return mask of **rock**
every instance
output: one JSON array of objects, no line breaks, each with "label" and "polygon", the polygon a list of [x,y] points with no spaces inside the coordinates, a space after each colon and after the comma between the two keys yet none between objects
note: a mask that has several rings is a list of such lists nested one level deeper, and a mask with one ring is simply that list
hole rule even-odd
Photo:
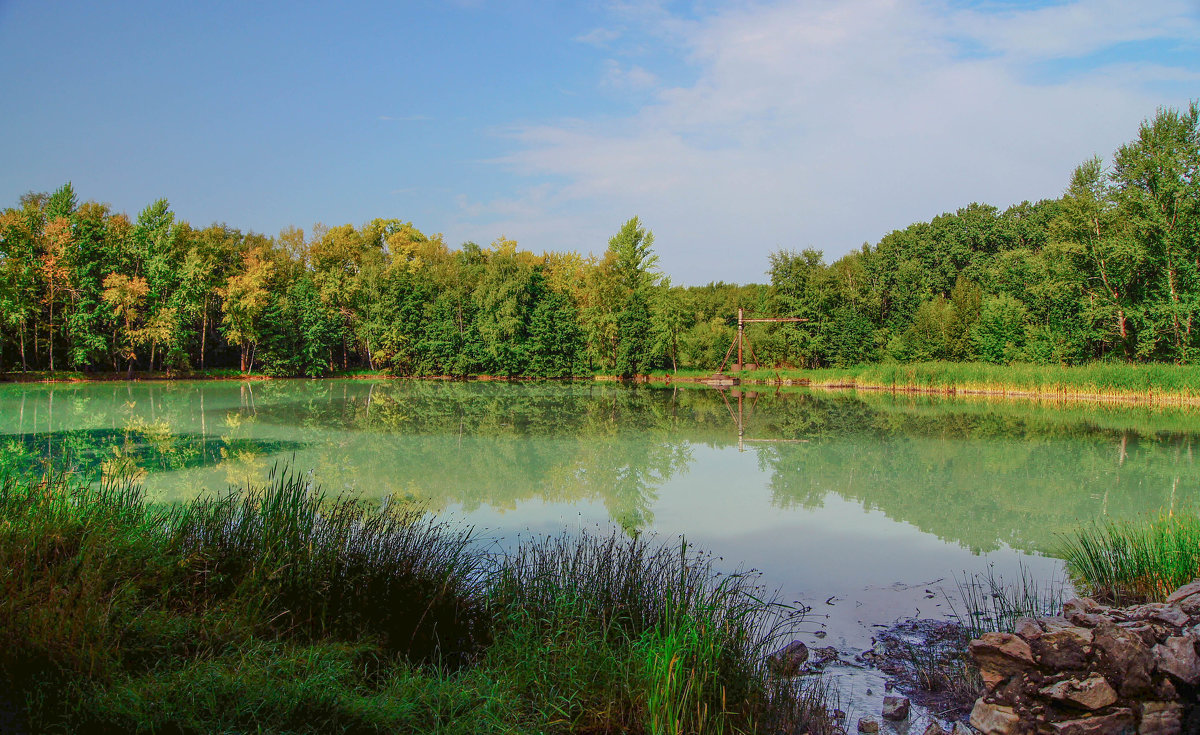
[{"label": "rock", "polygon": [[936,721],[932,721],[924,731],[922,735],[949,735],[945,729]]},{"label": "rock", "polygon": [[1052,632],[1066,628],[1077,627],[1066,618],[1062,616],[1049,616],[1040,619],[1039,621],[1044,631],[1048,632]]},{"label": "rock", "polygon": [[1183,707],[1179,702],[1146,702],[1142,708],[1142,716],[1138,731],[1142,735],[1177,735],[1182,732],[1182,717]]},{"label": "rock", "polygon": [[1013,632],[1020,637],[1028,641],[1035,640],[1041,636],[1043,632],[1041,627],[1033,618],[1021,618],[1016,621]]},{"label": "rock", "polygon": [[1120,735],[1131,730],[1134,724],[1134,718],[1132,710],[1125,708],[1120,708],[1109,714],[1051,723],[1052,732],[1058,735]]},{"label": "rock", "polygon": [[1200,595],[1200,579],[1197,579],[1179,588],[1166,598],[1166,604],[1176,606],[1191,615],[1191,611],[1183,603],[1193,597]]},{"label": "rock", "polygon": [[1168,677],[1164,677],[1155,685],[1153,694],[1158,699],[1166,701],[1172,701],[1178,699],[1179,695],[1177,690]]},{"label": "rock", "polygon": [[1177,607],[1160,603],[1150,603],[1126,609],[1126,615],[1132,620],[1151,620],[1163,623],[1177,628],[1186,626],[1189,622],[1188,616]]},{"label": "rock", "polygon": [[809,654],[807,646],[799,640],[795,640],[769,657],[767,662],[769,670],[778,677],[789,677],[796,676],[808,660]]},{"label": "rock", "polygon": [[1167,638],[1165,642],[1154,647],[1153,652],[1155,664],[1158,669],[1173,676],[1180,681],[1193,685],[1200,683],[1200,657],[1196,656],[1195,639],[1190,633],[1184,636],[1174,636]]},{"label": "rock", "polygon": [[1063,612],[1064,616],[1068,615],[1073,611],[1077,611],[1087,613],[1101,612],[1107,609],[1089,596],[1084,598],[1073,598],[1065,602],[1063,606]]},{"label": "rock", "polygon": [[1110,622],[1109,618],[1101,614],[1077,612],[1073,612],[1067,617],[1074,625],[1086,628],[1094,628],[1099,626],[1106,622]]},{"label": "rock", "polygon": [[1154,659],[1152,654],[1138,635],[1110,624],[1096,629],[1094,639],[1095,648],[1102,653],[1104,673],[1106,677],[1116,688],[1119,695],[1126,697],[1137,697],[1150,691],[1152,685],[1150,675]]},{"label": "rock", "polygon": [[894,721],[902,721],[908,718],[910,711],[910,701],[907,697],[889,695],[884,697],[883,704],[882,716],[885,720]]},{"label": "rock", "polygon": [[992,692],[999,685],[1008,679],[1010,674],[1001,673],[983,667],[980,671],[981,678],[987,691]]},{"label": "rock", "polygon": [[1171,626],[1180,627],[1186,626],[1190,621],[1187,615],[1177,607],[1164,605],[1156,610],[1150,617],[1151,620],[1161,622]]},{"label": "rock", "polygon": [[1040,693],[1057,701],[1064,702],[1089,710],[1096,710],[1107,706],[1117,701],[1117,694],[1104,678],[1098,675],[1094,675],[1082,681],[1071,679],[1065,680],[1041,689]]},{"label": "rock", "polygon": [[877,718],[870,716],[859,718],[857,726],[858,732],[871,734],[879,732],[881,723]]},{"label": "rock", "polygon": [[1039,664],[1051,670],[1080,669],[1086,667],[1093,640],[1093,630],[1071,625],[1054,629],[1045,633],[1032,644],[1032,649]]},{"label": "rock", "polygon": [[982,669],[989,670],[995,674],[1007,676],[1029,668],[1034,664],[1033,652],[1028,642],[1017,636],[1009,633],[988,632],[969,643],[969,652]]},{"label": "rock", "polygon": [[1117,624],[1119,628],[1124,629],[1138,636],[1147,647],[1153,647],[1160,639],[1164,639],[1174,632],[1163,629],[1164,626],[1146,621],[1131,621]]},{"label": "rock", "polygon": [[1019,732],[1020,724],[1020,719],[1012,707],[988,703],[981,698],[976,703],[970,715],[970,725],[985,735],[1014,735]]}]

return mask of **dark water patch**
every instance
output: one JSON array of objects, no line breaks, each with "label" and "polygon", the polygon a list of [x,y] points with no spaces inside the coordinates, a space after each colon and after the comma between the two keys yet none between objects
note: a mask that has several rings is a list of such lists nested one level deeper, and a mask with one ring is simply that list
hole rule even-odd
[{"label": "dark water patch", "polygon": [[306,446],[303,442],[244,438],[226,438],[198,434],[98,428],[35,433],[0,435],[0,473],[23,474],[57,468],[68,468],[86,476],[98,473],[107,462],[119,462],[131,465],[151,473],[186,469],[211,465],[231,455],[258,456],[298,451]]}]

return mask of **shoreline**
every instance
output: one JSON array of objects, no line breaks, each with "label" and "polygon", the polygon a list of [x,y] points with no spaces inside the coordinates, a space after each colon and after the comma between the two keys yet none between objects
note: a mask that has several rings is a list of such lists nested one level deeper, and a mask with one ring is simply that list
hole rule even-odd
[{"label": "shoreline", "polygon": [[679,383],[722,389],[747,386],[794,387],[832,391],[862,391],[883,393],[953,397],[995,398],[1030,401],[1047,401],[1059,403],[1093,403],[1183,407],[1200,406],[1200,395],[1151,387],[1145,392],[1118,391],[1105,393],[1084,389],[1076,391],[1061,387],[1045,391],[1015,384],[980,387],[968,382],[931,386],[915,382],[897,383],[862,382],[852,377],[828,380],[796,376],[756,377],[752,375],[696,375],[644,374],[628,379],[606,374],[551,378],[528,376],[473,375],[460,377],[447,375],[398,375],[382,372],[337,373],[317,378],[274,376],[258,373],[209,374],[203,373],[134,373],[131,379],[124,373],[67,373],[56,375],[39,371],[0,373],[0,383],[78,384],[93,383],[212,381],[331,380],[404,380],[480,382],[619,382],[669,385]]}]

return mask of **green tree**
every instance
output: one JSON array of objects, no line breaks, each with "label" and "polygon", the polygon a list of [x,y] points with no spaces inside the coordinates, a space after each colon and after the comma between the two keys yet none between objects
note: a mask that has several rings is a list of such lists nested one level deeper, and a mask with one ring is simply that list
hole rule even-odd
[{"label": "green tree", "polygon": [[145,279],[139,276],[129,276],[119,273],[112,273],[103,280],[104,289],[103,298],[112,308],[118,322],[120,353],[126,360],[127,364],[128,377],[132,377],[133,368],[137,358],[137,347],[145,341],[144,330],[144,301],[149,290]]},{"label": "green tree", "polygon": [[224,333],[230,343],[240,348],[240,368],[243,373],[251,368],[254,357],[253,350],[260,336],[261,318],[270,301],[270,284],[275,268],[266,249],[261,247],[249,250],[244,255],[241,272],[231,276],[222,292],[223,304],[222,324]]},{"label": "green tree", "polygon": [[1019,358],[1023,354],[1026,330],[1026,308],[1021,302],[1009,295],[1001,295],[987,298],[983,303],[978,320],[971,329],[971,339],[976,353],[981,360],[1001,364],[1007,364]]},{"label": "green tree", "polygon": [[1166,344],[1169,357],[1179,363],[1191,361],[1195,348],[1193,326],[1200,303],[1200,104],[1193,102],[1186,111],[1160,109],[1154,119],[1141,123],[1138,139],[1123,146],[1116,152],[1112,177],[1122,217],[1127,222],[1133,237],[1150,262],[1153,278],[1150,282],[1152,305],[1148,312],[1148,321]]}]

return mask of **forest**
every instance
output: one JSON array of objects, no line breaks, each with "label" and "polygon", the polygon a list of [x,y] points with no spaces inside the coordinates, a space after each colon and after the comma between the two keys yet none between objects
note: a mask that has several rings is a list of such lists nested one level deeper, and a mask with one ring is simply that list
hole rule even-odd
[{"label": "forest", "polygon": [[935,360],[1075,365],[1094,361],[1192,363],[1200,343],[1200,104],[1160,110],[1106,161],[1096,156],[1075,168],[1061,197],[1000,208],[976,203],[893,232],[830,263],[819,249],[779,250],[769,256],[767,284],[678,286],[659,270],[652,232],[636,217],[623,224],[600,255],[525,251],[503,236],[485,247],[469,241],[456,248],[400,219],[376,219],[360,226],[286,228],[274,237],[215,224],[200,229],[176,218],[165,198],[152,203],[134,219],[94,200],[81,203],[70,182],[51,193],[29,193],[0,214],[0,371],[190,372],[223,368],[285,376],[320,376],[358,368],[407,375],[566,377],[602,373],[628,377],[654,370],[717,369],[734,335],[738,307],[751,314],[802,317],[808,322],[757,326],[753,342],[759,364],[805,368]]}]

